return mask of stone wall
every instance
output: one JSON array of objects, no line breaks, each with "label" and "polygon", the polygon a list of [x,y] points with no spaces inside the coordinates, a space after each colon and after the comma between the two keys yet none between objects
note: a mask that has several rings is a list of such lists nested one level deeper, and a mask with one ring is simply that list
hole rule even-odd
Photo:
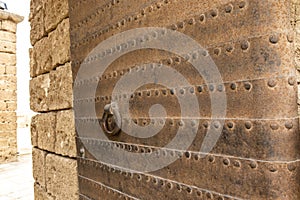
[{"label": "stone wall", "polygon": [[0,162],[6,162],[15,160],[17,155],[17,137],[16,133],[17,125],[16,111],[17,107],[17,97],[16,92],[17,88],[16,69],[16,36],[17,24],[24,19],[20,16],[0,10]]},{"label": "stone wall", "polygon": [[31,128],[33,149],[33,173],[35,181],[35,199],[45,200],[46,199],[73,199],[78,199],[78,193],[77,169],[76,154],[74,116],[72,106],[72,76],[70,60],[70,49],[68,7],[68,0],[59,1],[55,0],[31,0],[31,12],[30,16],[31,30],[31,42],[33,47],[30,51],[30,72],[31,76],[30,87],[30,106],[32,110],[39,113],[32,118]]}]

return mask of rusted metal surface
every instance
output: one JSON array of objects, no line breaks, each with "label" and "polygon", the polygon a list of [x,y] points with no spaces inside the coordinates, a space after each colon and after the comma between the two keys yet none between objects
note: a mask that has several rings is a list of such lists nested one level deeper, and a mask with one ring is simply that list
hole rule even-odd
[{"label": "rusted metal surface", "polygon": [[[259,199],[300,199],[299,172],[299,122],[297,110],[297,85],[293,59],[293,31],[290,25],[290,0],[240,0],[236,1],[222,0],[203,1],[193,0],[160,0],[150,1],[132,0],[128,1],[116,0],[97,1],[69,0],[71,33],[71,53],[74,82],[74,87],[87,88],[96,82],[98,86],[95,95],[87,98],[84,92],[75,95],[74,104],[84,108],[81,113],[76,113],[76,124],[78,135],[77,140],[80,192],[80,199]],[[83,61],[98,44],[115,34],[139,27],[165,27],[188,35],[204,47],[218,68],[223,80],[222,86],[208,83],[194,70],[189,61],[190,57],[182,57],[170,52],[152,49],[137,50],[124,55],[113,62],[101,77],[93,77],[76,83],[76,76]],[[142,86],[136,90],[134,94],[123,93],[113,96],[113,89],[121,78],[136,68],[141,69],[147,63],[160,63],[176,70],[186,78],[191,86],[183,85],[173,88],[152,84]],[[107,134],[108,140],[100,138],[93,125],[102,123],[105,106],[115,98],[128,99],[130,103],[130,113],[133,120],[122,118],[121,126],[132,123],[144,127],[150,124],[159,126],[164,119],[165,125],[155,136],[148,138],[133,137],[122,130],[116,134]],[[161,157],[177,157],[176,161],[162,169],[152,172],[129,171],[119,166],[99,161],[92,152],[108,152],[112,147],[123,149],[128,152],[145,154],[155,152]],[[196,120],[200,127],[192,130],[195,137],[189,148],[185,150],[168,148],[160,149],[172,140],[178,130],[185,126],[193,126]],[[195,96],[199,103],[199,118],[180,118],[181,112],[176,94]],[[219,96],[222,92],[226,92],[227,102],[226,116],[224,126],[219,126],[218,119],[211,120],[212,115],[210,93]],[[220,129],[221,135],[212,151],[207,154],[199,151],[209,129]],[[167,118],[150,118],[148,113],[151,106],[158,103],[166,109]],[[94,102],[97,117],[91,117],[91,111],[87,105]]]}]

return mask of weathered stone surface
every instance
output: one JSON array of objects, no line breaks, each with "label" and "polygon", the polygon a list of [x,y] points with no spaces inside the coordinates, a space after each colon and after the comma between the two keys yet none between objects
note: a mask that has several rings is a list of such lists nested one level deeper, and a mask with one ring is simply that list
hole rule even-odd
[{"label": "weathered stone surface", "polygon": [[48,96],[50,85],[50,78],[49,74],[45,74],[34,78],[30,81],[30,106],[33,111],[38,112],[47,111],[49,110],[48,103]]},{"label": "weathered stone surface", "polygon": [[5,53],[0,52],[0,64],[10,65],[15,66],[16,64],[16,56],[15,54]]},{"label": "weathered stone surface", "polygon": [[17,24],[14,22],[10,20],[1,20],[0,23],[0,30],[8,31],[9,32],[16,33],[17,28]]},{"label": "weathered stone surface", "polygon": [[56,70],[50,72],[50,80],[49,101],[49,106],[50,110],[58,110],[71,108],[73,105],[73,96],[72,85],[73,81],[72,78],[71,65],[72,64],[68,63],[63,66],[56,68]]},{"label": "weathered stone surface", "polygon": [[51,48],[52,45],[50,40],[48,37],[44,37],[44,38],[37,42],[34,47],[33,50],[30,50],[31,61],[32,60],[30,64],[31,64],[31,71],[32,77],[44,73],[48,72],[52,69],[53,69],[52,61]]},{"label": "weathered stone surface", "polygon": [[16,34],[14,33],[8,32],[4,30],[0,30],[0,41],[3,41],[14,42],[15,44],[16,40]]},{"label": "weathered stone surface", "polygon": [[7,101],[12,100],[16,101],[17,100],[16,91],[10,90],[0,90],[0,101],[3,100]]},{"label": "weathered stone surface", "polygon": [[16,66],[5,66],[5,74],[8,75],[16,75]]},{"label": "weathered stone surface", "polygon": [[59,1],[55,0],[45,0],[45,30],[48,32],[56,28],[57,25],[64,19],[68,17],[68,0],[63,0]]},{"label": "weathered stone surface", "polygon": [[61,111],[57,113],[56,132],[55,152],[59,154],[72,157],[76,157],[76,153],[75,132],[75,126],[74,115],[73,110],[67,110],[65,111]]},{"label": "weathered stone surface", "polygon": [[31,44],[33,45],[44,36],[46,35],[45,29],[44,26],[44,10],[42,9],[40,9],[31,20],[30,26],[31,24],[30,36]]},{"label": "weathered stone surface", "polygon": [[62,199],[60,200],[69,199],[75,200],[78,199],[78,191],[77,168],[77,163],[75,159],[66,158],[56,155],[52,154],[48,154],[46,157],[46,176],[47,192],[49,193],[57,199]]},{"label": "weathered stone surface", "polygon": [[37,14],[39,10],[43,9],[44,4],[44,0],[31,0],[30,3],[30,13],[29,20],[31,21],[36,14]]},{"label": "weathered stone surface", "polygon": [[35,122],[37,138],[37,143],[39,148],[45,150],[52,152],[55,152],[55,135],[56,117],[56,113],[52,112],[47,113],[41,114],[40,114],[35,117]]},{"label": "weathered stone surface", "polygon": [[[0,162],[8,162],[16,160],[17,152],[16,132],[16,130],[8,131],[2,130],[0,127]],[[1,122],[0,124],[1,126]]]},{"label": "weathered stone surface", "polygon": [[34,199],[37,200],[54,200],[54,196],[53,198],[50,194],[48,194],[45,188],[36,183],[34,185]]},{"label": "weathered stone surface", "polygon": [[1,38],[0,40],[0,52],[9,53],[15,54],[16,52],[16,43],[11,42],[7,41],[1,41]]},{"label": "weathered stone surface", "polygon": [[31,130],[31,142],[33,147],[38,147],[38,135],[37,130],[38,132],[37,127],[38,119],[38,115],[36,115],[32,117],[31,122],[30,128]]},{"label": "weathered stone surface", "polygon": [[33,148],[32,151],[32,156],[33,172],[33,176],[35,180],[35,182],[39,184],[41,186],[45,188],[46,186],[46,165],[46,157],[47,153],[46,152],[36,148]]},{"label": "weathered stone surface", "polygon": [[52,57],[52,65],[55,66],[61,65],[66,63],[70,61],[70,44],[69,25],[69,19],[64,19],[57,27],[54,31],[49,34],[49,37],[51,41],[52,47],[51,53]]},{"label": "weathered stone surface", "polygon": [[16,122],[17,119],[16,112],[6,112],[0,111],[0,123],[12,123]]}]

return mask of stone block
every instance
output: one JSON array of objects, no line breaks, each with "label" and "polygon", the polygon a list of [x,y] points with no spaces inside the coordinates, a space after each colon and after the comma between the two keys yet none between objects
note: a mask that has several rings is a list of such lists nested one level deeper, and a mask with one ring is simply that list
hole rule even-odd
[{"label": "stone block", "polygon": [[77,167],[77,163],[76,159],[73,159],[67,158],[52,154],[48,154],[46,157],[46,175],[47,191],[51,194],[57,199],[70,199],[74,200],[78,199],[78,190]]},{"label": "stone block", "polygon": [[38,145],[38,137],[37,130],[38,116],[36,115],[37,116],[33,116],[31,120],[30,128],[31,130],[31,140],[32,146],[37,147]]},{"label": "stone block", "polygon": [[47,192],[45,188],[36,183],[34,185],[34,199],[37,200],[55,200],[54,197],[53,197],[48,193]]},{"label": "stone block", "polygon": [[0,101],[4,100],[6,101],[10,100],[12,101],[16,101],[17,99],[16,91],[12,90],[0,90]]},{"label": "stone block", "polygon": [[[17,87],[17,80],[16,76],[11,76],[13,75],[4,74],[6,75],[0,75],[0,87],[2,88],[15,90]],[[1,68],[1,64],[0,66]],[[7,67],[6,65],[5,67]]]},{"label": "stone block", "polygon": [[52,112],[48,113],[43,113],[36,116],[36,125],[37,143],[38,143],[37,146],[41,149],[46,150],[51,152],[55,152],[55,135],[56,117],[56,113]]},{"label": "stone block", "polygon": [[69,23],[69,19],[65,19],[57,26],[56,30],[55,30],[49,34],[52,46],[52,54],[51,52],[52,58],[52,63],[54,66],[58,66],[70,61],[70,40],[69,29],[70,25]]},{"label": "stone block", "polygon": [[[16,64],[16,55],[14,54],[0,52],[0,64],[5,65],[3,64],[8,65],[10,65],[15,66]],[[1,44],[1,40],[0,42]]]},{"label": "stone block", "polygon": [[35,60],[33,62],[32,60],[31,66],[32,76],[35,76],[48,72],[53,69],[52,61],[51,48],[52,45],[50,39],[47,37],[45,37],[36,43],[31,53],[31,59]]},{"label": "stone block", "polygon": [[1,41],[0,44],[0,52],[15,54],[16,52],[16,43],[11,42],[7,41]]},{"label": "stone block", "polygon": [[5,74],[10,75],[16,75],[16,66],[6,66],[5,69]]},{"label": "stone block", "polygon": [[0,123],[0,131],[3,132],[8,132],[17,130],[17,123]]},{"label": "stone block", "polygon": [[33,45],[43,37],[46,35],[46,34],[44,26],[44,9],[39,9],[36,14],[32,18],[30,22],[31,28],[30,32],[30,36],[31,44]]},{"label": "stone block", "polygon": [[38,12],[38,10],[39,12],[42,8],[43,10],[44,0],[31,0],[30,3],[30,13],[29,20],[31,21],[33,18]]},{"label": "stone block", "polygon": [[17,109],[17,102],[15,101],[7,101],[6,104],[6,111],[16,111]]},{"label": "stone block", "polygon": [[0,111],[0,123],[16,123],[17,119],[16,112],[6,112]]},{"label": "stone block", "polygon": [[50,81],[49,102],[49,106],[50,110],[55,110],[68,109],[72,107],[73,107],[73,96],[72,85],[73,81],[72,76],[71,65],[72,64],[68,63],[63,66],[56,68],[56,70],[50,72]]},{"label": "stone block", "polygon": [[9,32],[16,33],[17,25],[16,23],[10,20],[1,20],[0,23],[0,30],[8,31]]},{"label": "stone block", "polygon": [[68,17],[68,9],[69,11],[68,4],[68,0],[59,0],[61,1],[53,0],[45,0],[45,28],[47,32],[51,32],[50,31],[55,29],[60,22],[64,19]]},{"label": "stone block", "polygon": [[35,76],[36,76],[37,72],[36,73],[37,67],[36,58],[35,53],[33,48],[31,48],[29,49],[30,65],[30,74],[31,78]]},{"label": "stone block", "polygon": [[33,111],[38,112],[48,111],[49,110],[48,103],[48,96],[50,85],[50,78],[49,74],[45,74],[34,78],[30,81],[30,106]]},{"label": "stone block", "polygon": [[72,157],[76,157],[76,151],[75,130],[75,125],[74,114],[73,110],[67,110],[65,111],[61,111],[57,113],[56,134],[55,152],[59,154],[68,156]]},{"label": "stone block", "polygon": [[37,184],[38,183],[40,186],[45,187],[46,187],[46,181],[45,181],[46,176],[45,172],[46,174],[45,168],[46,170],[46,163],[45,165],[46,159],[46,155],[48,154],[44,151],[40,150],[36,148],[33,148],[32,151],[32,158],[33,172],[33,176]]},{"label": "stone block", "polygon": [[0,30],[0,42],[5,41],[16,43],[16,34],[14,33],[9,32],[2,30]]}]

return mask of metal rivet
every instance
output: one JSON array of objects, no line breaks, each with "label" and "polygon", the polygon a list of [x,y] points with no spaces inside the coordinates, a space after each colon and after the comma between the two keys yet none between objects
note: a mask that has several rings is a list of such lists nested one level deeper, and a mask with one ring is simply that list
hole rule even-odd
[{"label": "metal rivet", "polygon": [[246,90],[250,90],[252,87],[252,85],[248,82],[244,84],[244,86]]},{"label": "metal rivet", "polygon": [[184,29],[184,22],[179,22],[178,25],[178,27],[182,29],[183,27]]},{"label": "metal rivet", "polygon": [[293,123],[291,122],[287,122],[286,121],[285,126],[287,129],[292,129],[293,127]]},{"label": "metal rivet", "polygon": [[230,87],[232,90],[236,90],[237,87],[235,83],[232,83],[230,86]]},{"label": "metal rivet", "polygon": [[212,93],[214,90],[214,85],[209,85],[209,89]]},{"label": "metal rivet", "polygon": [[232,4],[230,4],[225,7],[225,12],[227,13],[231,13],[233,8]]},{"label": "metal rivet", "polygon": [[287,164],[287,166],[288,170],[292,172],[293,171],[295,171],[296,167],[295,163],[291,163]]},{"label": "metal rivet", "polygon": [[215,159],[214,156],[210,155],[208,157],[208,161],[212,163],[212,161],[213,163]]},{"label": "metal rivet", "polygon": [[251,161],[249,165],[252,169],[258,168],[257,167],[257,163],[255,161]]},{"label": "metal rivet", "polygon": [[207,192],[206,195],[208,199],[212,199],[213,197],[213,195],[209,192]]},{"label": "metal rivet", "polygon": [[193,94],[195,93],[195,88],[193,87],[190,88],[190,93]]},{"label": "metal rivet", "polygon": [[221,53],[221,49],[220,48],[216,48],[215,50],[214,48],[214,54],[216,55],[220,55]]},{"label": "metal rivet", "polygon": [[210,14],[211,14],[212,17],[217,17],[218,13],[216,10],[212,10]]},{"label": "metal rivet", "polygon": [[249,120],[248,122],[245,122],[245,126],[247,130],[248,128],[248,130],[252,128],[252,124]]},{"label": "metal rivet", "polygon": [[232,52],[234,48],[232,47],[234,46],[228,46],[227,48],[226,46],[226,51],[230,53],[231,52]]},{"label": "metal rivet", "polygon": [[187,22],[191,25],[195,24],[195,20],[196,19],[192,18]]},{"label": "metal rivet", "polygon": [[173,188],[173,184],[170,182],[168,182],[167,185],[168,188],[171,189]]},{"label": "metal rivet", "polygon": [[249,47],[249,42],[247,41],[242,41],[241,46],[242,50],[247,50]]},{"label": "metal rivet", "polygon": [[290,77],[288,80],[289,85],[291,85],[291,86],[295,85],[296,81],[294,77]]},{"label": "metal rivet", "polygon": [[200,94],[203,90],[201,86],[198,86],[197,89]]},{"label": "metal rivet", "polygon": [[201,197],[202,195],[202,191],[198,190],[197,189],[196,194],[197,196]]},{"label": "metal rivet", "polygon": [[245,1],[241,1],[239,4],[239,8],[241,8],[241,9],[245,7],[246,6],[246,2]]},{"label": "metal rivet", "polygon": [[228,160],[227,158],[223,160],[223,164],[227,166],[230,164],[229,158]]},{"label": "metal rivet", "polygon": [[220,127],[220,123],[217,121],[214,122],[214,127],[215,129],[219,129]]},{"label": "metal rivet", "polygon": [[268,82],[268,86],[270,87],[274,87],[278,84],[277,83],[275,79],[270,79]]},{"label": "metal rivet", "polygon": [[279,129],[279,125],[276,123],[272,123],[270,126],[272,130],[278,130]]},{"label": "metal rivet", "polygon": [[235,167],[241,167],[241,163],[238,161],[234,161],[233,164]]},{"label": "metal rivet", "polygon": [[234,123],[232,122],[228,122],[227,125],[228,128],[231,129],[234,127]]},{"label": "metal rivet", "polygon": [[223,90],[223,85],[218,85],[218,89],[216,89],[220,92],[224,91]]},{"label": "metal rivet", "polygon": [[186,151],[188,152],[185,152],[185,157],[189,159],[191,158],[191,156],[190,152]]},{"label": "metal rivet", "polygon": [[204,22],[205,20],[205,15],[203,13],[202,16],[201,14],[199,18],[200,22]]},{"label": "metal rivet", "polygon": [[208,122],[207,121],[203,123],[204,128],[208,128],[209,126]]},{"label": "metal rivet", "polygon": [[269,171],[275,173],[273,172],[277,172],[277,168],[276,170],[275,166],[271,165],[270,167],[269,165]]},{"label": "metal rivet", "polygon": [[270,36],[269,41],[274,44],[278,43],[279,39],[279,36],[276,34]]}]

